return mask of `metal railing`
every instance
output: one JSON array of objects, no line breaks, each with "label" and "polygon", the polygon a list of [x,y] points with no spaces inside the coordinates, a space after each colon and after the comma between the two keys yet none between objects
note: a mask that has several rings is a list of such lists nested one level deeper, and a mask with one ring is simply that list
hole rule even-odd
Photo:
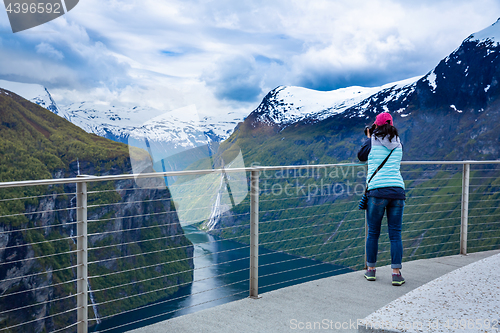
[{"label": "metal railing", "polygon": [[[0,253],[17,248],[29,251],[29,247],[49,245],[67,241],[76,241],[75,249],[59,253],[33,253],[33,257],[14,260],[14,256],[1,264],[21,270],[23,262],[76,254],[76,264],[60,268],[52,267],[52,273],[76,269],[76,278],[54,283],[50,286],[38,286],[27,291],[37,291],[76,283],[76,290],[62,297],[3,311],[0,315],[11,311],[40,306],[46,313],[30,321],[6,325],[1,331],[10,330],[75,311],[76,321],[56,328],[52,332],[63,331],[76,326],[78,332],[88,332],[89,322],[98,320],[97,313],[89,320],[89,279],[97,279],[152,268],[161,271],[156,275],[95,290],[94,293],[105,292],[138,283],[157,281],[177,274],[202,270],[208,267],[186,269],[180,272],[163,271],[158,267],[166,263],[144,262],[132,267],[125,265],[119,270],[111,266],[105,273],[89,276],[88,267],[93,264],[105,264],[110,261],[164,253],[173,249],[154,248],[138,253],[127,251],[110,259],[97,257],[89,262],[89,253],[118,246],[136,246],[137,240],[121,240],[115,244],[100,243],[89,249],[89,237],[102,237],[127,232],[141,232],[166,226],[153,224],[134,228],[88,233],[88,224],[117,219],[109,217],[88,221],[88,210],[97,207],[103,207],[120,203],[88,205],[88,184],[163,177],[242,173],[249,173],[249,198],[240,215],[236,210],[230,214],[236,219],[250,222],[231,225],[222,224],[215,229],[223,238],[199,244],[210,244],[224,240],[234,240],[244,244],[237,249],[249,249],[249,256],[228,260],[217,265],[247,261],[249,266],[218,275],[218,277],[249,271],[249,278],[232,282],[223,287],[248,281],[247,293],[253,298],[259,298],[259,280],[304,269],[311,270],[326,263],[362,268],[366,230],[365,218],[357,208],[357,196],[365,189],[353,187],[354,195],[337,191],[335,187],[349,185],[349,178],[364,178],[349,172],[340,183],[324,185],[314,170],[326,170],[336,168],[365,168],[365,164],[328,164],[314,165],[259,167],[104,176],[81,176],[74,178],[0,183],[0,189],[6,189],[76,184],[76,206],[71,207],[1,215],[0,218],[14,218],[30,215],[40,216],[57,212],[76,211],[76,220],[48,226],[37,225],[36,220],[28,227],[11,228],[4,224],[0,236],[15,232],[26,233],[32,242],[0,247]],[[474,230],[469,230],[469,219],[490,217],[496,220],[498,205],[482,207],[483,203],[500,201],[499,168],[472,170],[478,177],[471,177],[471,166],[498,165],[500,161],[403,161],[402,171],[411,184],[408,188],[407,214],[409,218],[405,250],[409,251],[408,259],[418,258],[417,251],[427,248],[420,256],[424,257],[456,253],[467,254],[468,236],[478,234],[479,239],[493,239],[494,243],[475,247],[474,250],[499,245],[498,236],[482,238],[484,233],[500,230],[497,221],[474,224]],[[46,229],[76,225],[76,236],[38,240],[28,234],[36,229],[51,234]],[[135,295],[116,295],[116,298],[97,302],[100,306],[173,288],[190,285],[186,282],[141,292]],[[76,297],[76,308],[55,313],[53,309],[45,309],[48,303]],[[297,262],[303,259],[312,259],[304,266],[269,272],[259,275],[259,268],[267,269],[282,264]],[[267,288],[304,280],[303,276],[268,282],[263,286]],[[0,202],[71,195],[64,193],[1,199]],[[457,220],[453,215],[458,208],[460,212],[459,239],[457,244],[454,224],[443,224]],[[159,233],[139,242],[152,242],[178,237]],[[328,273],[339,272],[343,268],[333,267],[328,272],[320,271],[309,274],[308,278],[321,277]],[[1,290],[0,297],[4,298],[22,294],[24,290]],[[271,257],[284,252],[297,256],[269,262]],[[274,207],[269,205],[294,200],[303,204],[295,207],[291,204]],[[43,269],[10,279],[47,274]],[[388,242],[381,239],[381,258],[387,251]],[[469,216],[471,201],[479,207],[472,208],[482,214]],[[165,199],[139,200],[139,204],[152,204]],[[133,216],[171,214],[169,210]],[[304,177],[296,174],[296,170],[313,170]],[[438,194],[418,195],[423,191],[445,191]],[[99,194],[117,191],[113,188],[89,193]],[[275,181],[272,186],[259,186],[265,180]],[[423,245],[424,240],[437,239],[439,244],[433,243]],[[480,195],[479,200],[470,200],[472,186],[474,195]],[[266,248],[274,251],[259,254],[259,248]],[[173,264],[187,260],[182,258],[167,262]],[[444,223],[426,227],[429,221]],[[291,186],[290,179],[297,179],[297,186]],[[187,250],[190,245],[182,245],[175,248]],[[433,201],[426,203],[418,202],[421,198]],[[442,169],[446,166],[457,167],[461,169]],[[476,191],[484,186],[489,192]],[[215,253],[229,253],[234,248]],[[140,305],[140,309],[146,309],[151,305]],[[228,296],[241,295],[241,290]],[[434,218],[421,217],[431,213]],[[494,180],[486,184],[480,180]],[[225,231],[234,233],[229,238]],[[423,170],[413,170],[422,165]],[[460,195],[459,208],[456,198]],[[433,237],[426,234],[435,231]],[[265,260],[259,266],[259,258]],[[414,169],[404,170],[408,165]],[[130,201],[125,204],[131,205],[136,202]],[[439,210],[430,210],[437,205]],[[249,226],[249,235],[244,234]],[[204,258],[204,254],[193,258]],[[161,318],[162,314],[151,316]],[[479,183],[470,183],[476,179]],[[127,309],[122,314],[132,311]],[[305,220],[312,223],[301,223]]]}]

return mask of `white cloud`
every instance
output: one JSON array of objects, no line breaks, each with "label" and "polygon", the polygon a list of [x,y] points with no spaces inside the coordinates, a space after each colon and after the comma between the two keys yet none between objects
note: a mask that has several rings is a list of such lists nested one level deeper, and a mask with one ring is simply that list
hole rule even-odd
[{"label": "white cloud", "polygon": [[36,52],[40,54],[46,55],[57,60],[61,60],[64,59],[64,55],[49,44],[44,42],[40,43],[41,44],[36,45]]}]

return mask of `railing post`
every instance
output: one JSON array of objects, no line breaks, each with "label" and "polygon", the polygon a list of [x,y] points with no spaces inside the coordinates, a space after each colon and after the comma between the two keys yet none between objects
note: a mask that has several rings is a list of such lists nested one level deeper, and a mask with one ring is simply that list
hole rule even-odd
[{"label": "railing post", "polygon": [[250,287],[249,296],[252,298],[258,298],[258,262],[259,250],[258,252],[259,240],[258,238],[259,234],[258,228],[259,218],[259,170],[251,170],[250,191]]},{"label": "railing post", "polygon": [[77,333],[88,333],[88,269],[87,263],[88,261],[87,242],[87,182],[76,183],[77,207],[77,270],[77,323]]},{"label": "railing post", "polygon": [[470,167],[470,163],[464,163],[463,167],[462,190],[461,215],[460,243],[460,254],[465,255],[467,254],[467,242],[468,216],[469,194]]}]

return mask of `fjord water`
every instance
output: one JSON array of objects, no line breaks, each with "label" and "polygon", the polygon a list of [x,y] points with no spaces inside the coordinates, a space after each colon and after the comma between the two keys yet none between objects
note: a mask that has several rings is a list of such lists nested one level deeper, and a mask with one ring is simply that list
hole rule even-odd
[{"label": "fjord water", "polygon": [[[160,301],[143,309],[133,311],[113,317],[92,328],[91,332],[124,332],[175,317],[187,314],[248,297],[249,289],[249,245],[226,240],[218,240],[193,226],[183,226],[187,238],[194,244],[194,280],[190,285],[183,287],[167,300]],[[348,268],[319,262],[265,249],[260,246],[259,251],[259,294],[292,285],[326,277],[351,272]]]}]

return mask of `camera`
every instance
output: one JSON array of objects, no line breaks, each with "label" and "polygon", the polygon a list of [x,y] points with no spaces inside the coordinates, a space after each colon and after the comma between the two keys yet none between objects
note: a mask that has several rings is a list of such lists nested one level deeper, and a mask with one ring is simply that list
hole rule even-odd
[{"label": "camera", "polygon": [[370,137],[372,135],[376,127],[376,125],[374,124],[370,126],[365,126],[364,131],[365,136],[368,136],[368,133],[370,133]]}]

